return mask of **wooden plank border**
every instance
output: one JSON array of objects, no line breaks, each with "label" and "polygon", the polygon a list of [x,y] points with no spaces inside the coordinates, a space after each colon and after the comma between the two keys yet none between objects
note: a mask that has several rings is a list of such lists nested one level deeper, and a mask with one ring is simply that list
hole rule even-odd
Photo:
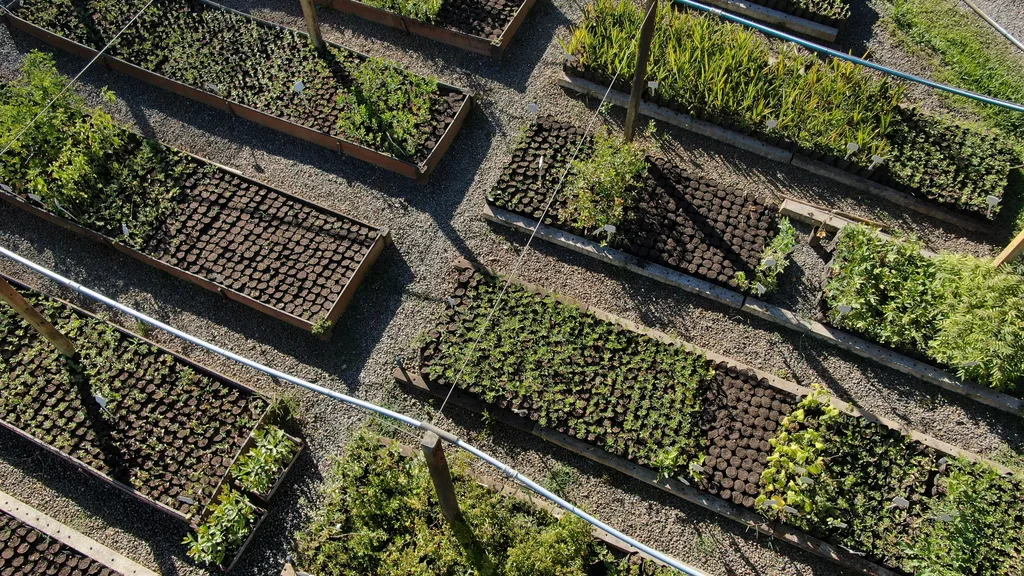
[{"label": "wooden plank border", "polygon": [[[971,215],[954,212],[937,205],[818,161],[808,159],[791,151],[764,142],[752,136],[747,136],[643,100],[640,105],[640,112],[644,115],[694,132],[784,164],[790,164],[889,201],[903,207],[973,232],[990,233],[992,228],[992,222]],[[563,72],[557,83],[562,87],[586,95],[601,98],[608,92],[607,101],[621,107],[628,106],[629,95],[613,89],[609,92],[605,86]]]},{"label": "wooden plank border", "polygon": [[767,23],[772,24],[793,32],[828,42],[835,42],[839,33],[839,28],[820,23],[743,0],[704,0],[707,4]]},{"label": "wooden plank border", "polygon": [[17,520],[62,543],[75,551],[96,561],[124,576],[159,576],[157,573],[88,537],[67,525],[26,504],[4,492],[0,492],[0,509]]}]

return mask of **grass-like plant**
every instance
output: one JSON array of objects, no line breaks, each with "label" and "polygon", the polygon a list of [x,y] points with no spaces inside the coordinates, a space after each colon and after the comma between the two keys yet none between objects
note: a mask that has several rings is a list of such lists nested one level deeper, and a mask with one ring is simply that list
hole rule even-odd
[{"label": "grass-like plant", "polygon": [[283,430],[275,426],[268,426],[253,433],[255,441],[253,448],[238,457],[230,472],[234,479],[244,488],[256,494],[266,495],[273,486],[281,473],[294,456],[298,446]]},{"label": "grass-like plant", "polygon": [[250,535],[257,519],[257,510],[241,492],[228,489],[219,494],[218,502],[205,522],[197,527],[195,534],[189,534],[182,542],[189,547],[188,555],[199,563],[206,565],[222,565],[229,554],[234,554]]},{"label": "grass-like plant", "polygon": [[436,21],[445,0],[359,0],[364,3],[372,6],[397,13],[408,17],[426,22],[431,23]]},{"label": "grass-like plant", "polygon": [[561,215],[575,226],[586,230],[619,224],[625,211],[633,204],[638,190],[648,166],[643,148],[635,143],[626,143],[621,136],[602,130],[594,134],[592,150],[572,162],[565,186],[568,202]]}]

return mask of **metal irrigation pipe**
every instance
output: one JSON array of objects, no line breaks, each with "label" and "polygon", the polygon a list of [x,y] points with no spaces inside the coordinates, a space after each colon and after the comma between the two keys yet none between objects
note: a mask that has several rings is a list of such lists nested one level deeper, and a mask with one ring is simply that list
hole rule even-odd
[{"label": "metal irrigation pipe", "polygon": [[1024,51],[1024,45],[1018,40],[1008,31],[994,20],[971,0],[964,0],[965,3],[990,25],[994,28],[1008,40],[1021,50]]},{"label": "metal irrigation pipe", "polygon": [[656,559],[690,576],[706,576],[703,572],[683,564],[671,557],[645,545],[604,523],[554,494],[512,468],[454,435],[431,424],[354,397],[317,385],[269,367],[209,343],[135,310],[60,275],[13,252],[0,245],[1,254],[76,292],[98,301],[195,345],[276,378],[323,395],[399,421],[418,429],[435,433],[442,439],[466,451],[496,468],[504,475],[584,520],[593,526],[604,531]]},{"label": "metal irrigation pipe", "polygon": [[710,6],[691,0],[669,0],[679,4],[714,14],[726,20],[756,29],[761,32],[774,37],[798,44],[808,49],[826,54],[836,58],[851,62],[897,77],[981,102],[1019,112],[1024,112],[1024,105],[998,99],[942,84],[931,80],[892,69],[797,37]]}]

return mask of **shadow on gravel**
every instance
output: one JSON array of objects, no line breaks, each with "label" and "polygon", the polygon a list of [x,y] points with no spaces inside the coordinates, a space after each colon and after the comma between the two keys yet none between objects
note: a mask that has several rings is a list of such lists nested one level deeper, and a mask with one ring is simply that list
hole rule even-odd
[{"label": "shadow on gravel", "polygon": [[840,31],[835,47],[844,52],[851,52],[855,56],[861,57],[867,53],[872,36],[873,29],[880,17],[877,11],[868,0],[851,0],[850,5],[851,14],[844,29]]}]

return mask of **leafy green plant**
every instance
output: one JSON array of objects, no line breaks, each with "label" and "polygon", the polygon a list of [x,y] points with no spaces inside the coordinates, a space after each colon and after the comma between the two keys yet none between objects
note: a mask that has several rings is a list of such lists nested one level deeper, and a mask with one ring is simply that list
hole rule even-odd
[{"label": "leafy green plant", "polygon": [[182,543],[189,546],[188,555],[199,563],[207,565],[220,565],[243,544],[251,532],[257,519],[257,510],[241,492],[226,489],[220,495],[207,520],[196,528],[195,534],[189,534]]},{"label": "leafy green plant", "polygon": [[298,446],[282,429],[275,426],[269,426],[253,432],[254,446],[240,456],[230,470],[231,475],[243,488],[256,494],[265,495],[272,488],[280,474],[295,455]]},{"label": "leafy green plant", "polygon": [[643,149],[635,143],[626,143],[621,137],[602,130],[594,135],[592,152],[572,162],[565,187],[569,201],[561,217],[573,221],[574,226],[585,229],[598,228],[608,225],[617,225],[623,217],[624,210],[632,204],[642,177],[648,166]]},{"label": "leafy green plant", "polygon": [[574,469],[568,466],[561,464],[555,464],[555,466],[548,472],[544,487],[559,496],[564,497],[571,486],[576,483],[579,478],[578,472]]},{"label": "leafy green plant", "polygon": [[[786,217],[779,219],[777,234],[762,254],[761,260],[756,270],[756,282],[764,286],[767,293],[777,289],[779,276],[784,272],[789,263],[790,255],[797,243],[797,231]],[[743,281],[747,279],[744,274]],[[737,279],[737,285],[741,281]]]},{"label": "leafy green plant", "polygon": [[333,327],[333,323],[326,316],[322,316],[317,319],[312,328],[311,333],[315,336],[322,336],[328,334]]},{"label": "leafy green plant", "polygon": [[443,5],[444,0],[361,0],[363,3],[429,23],[437,21],[437,17]]}]

